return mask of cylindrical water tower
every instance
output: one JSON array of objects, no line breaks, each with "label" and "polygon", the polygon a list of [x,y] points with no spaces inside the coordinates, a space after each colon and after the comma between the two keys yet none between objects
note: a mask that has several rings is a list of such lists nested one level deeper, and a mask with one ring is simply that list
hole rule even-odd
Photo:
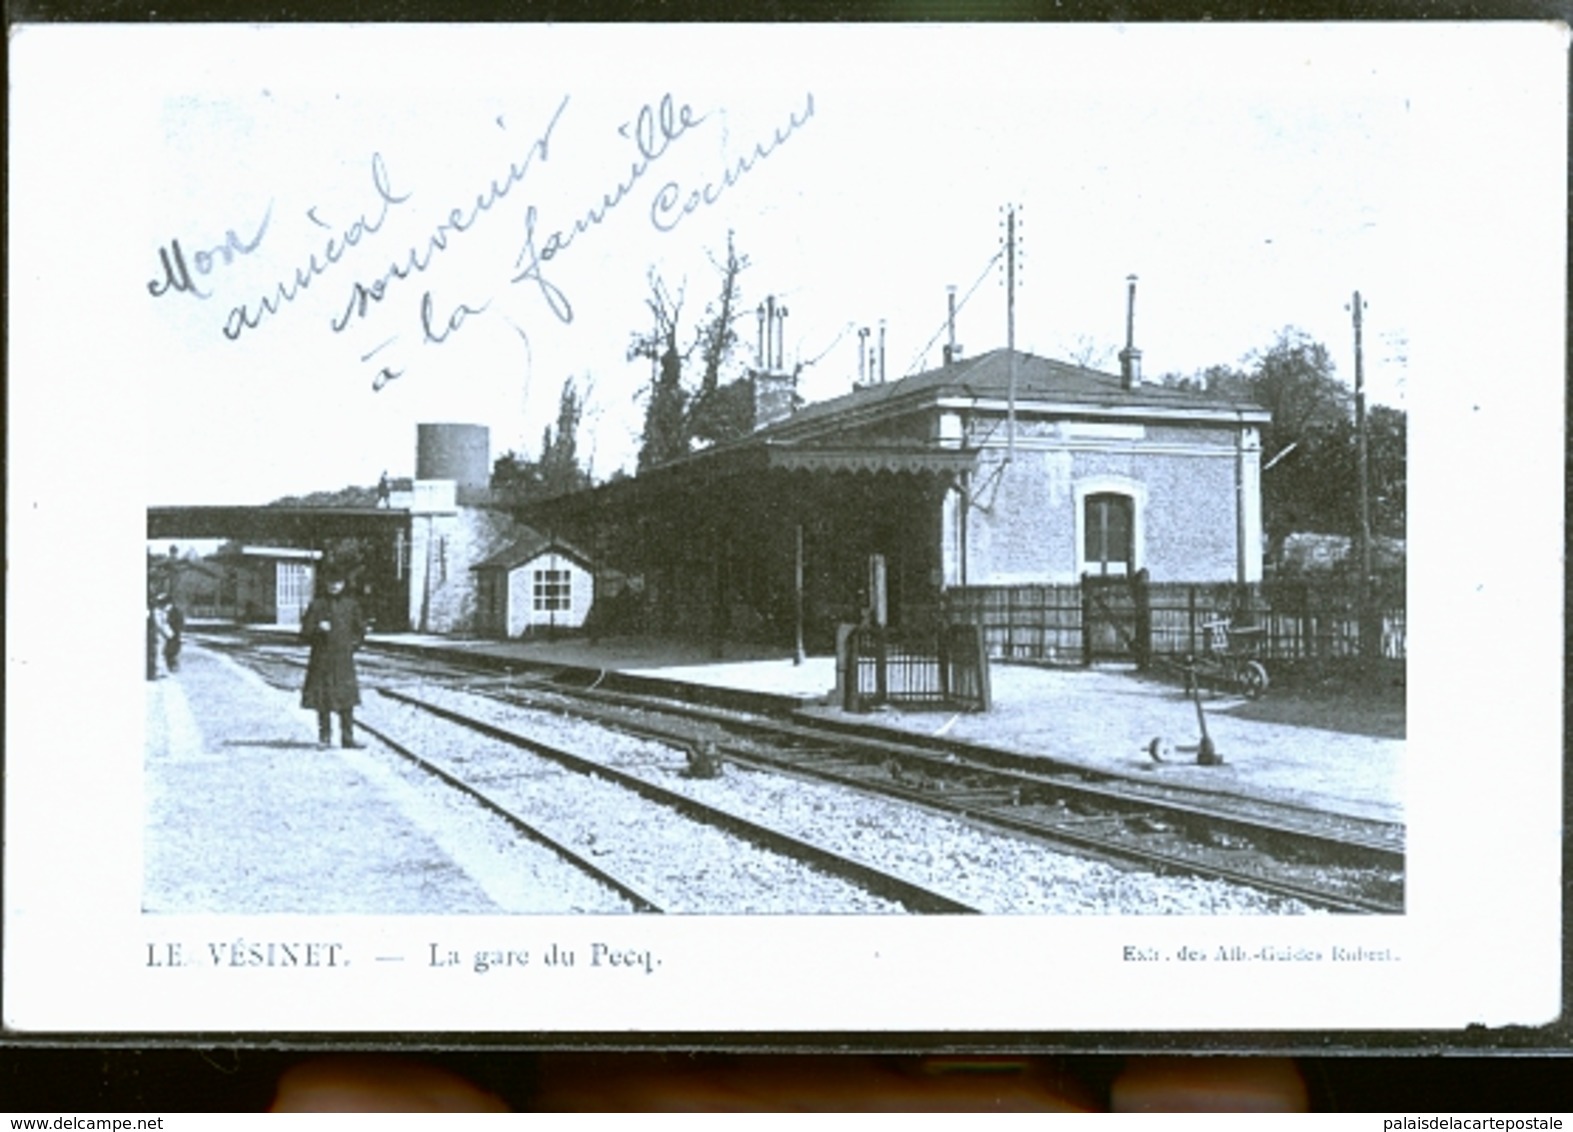
[{"label": "cylindrical water tower", "polygon": [[444,423],[417,424],[418,435],[416,469],[416,480],[454,480],[459,488],[486,488],[490,483],[489,429],[484,425]]}]

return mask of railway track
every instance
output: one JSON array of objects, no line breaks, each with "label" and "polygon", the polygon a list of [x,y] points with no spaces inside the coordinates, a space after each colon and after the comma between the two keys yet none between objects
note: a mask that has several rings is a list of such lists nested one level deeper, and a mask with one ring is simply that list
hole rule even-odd
[{"label": "railway track", "polygon": [[[1395,914],[1403,910],[1403,828],[1262,803],[1226,809],[1210,796],[1125,781],[997,752],[957,751],[933,742],[881,740],[790,719],[769,718],[605,690],[579,670],[529,674],[501,673],[445,658],[373,655],[363,667],[370,682],[459,691],[523,709],[545,708],[682,748],[702,744],[717,757],[741,766],[877,795],[1011,835],[1165,874],[1214,878],[1337,912]],[[382,693],[414,706],[418,698],[389,685]],[[426,704],[459,723],[455,709]]]},{"label": "railway track", "polygon": [[[607,764],[394,690],[379,688],[381,697],[550,764],[562,773],[555,776],[484,748],[478,754],[434,756],[430,748],[473,748],[475,744],[452,744],[432,734],[411,740],[412,727],[379,716],[373,720],[358,712],[356,727],[450,788],[461,792],[520,833],[611,890],[637,912],[736,912],[730,895],[706,906],[690,890],[674,901],[661,893],[662,878],[684,870],[668,858],[659,870],[644,865],[645,879],[630,878],[619,864],[629,837],[664,841],[668,852],[689,852],[703,861],[689,872],[707,874],[730,894],[760,884],[789,893],[794,886],[793,870],[760,870],[760,853],[791,863],[798,874],[807,869],[855,891],[851,898],[823,905],[810,904],[796,911],[901,912],[931,914],[973,914],[979,911],[962,901],[819,845],[659,786]],[[568,836],[525,814],[542,792],[561,791],[568,778],[581,779],[579,815],[602,815],[619,807],[606,801],[609,793],[624,792],[648,804],[630,823],[626,806],[609,818],[575,822]],[[303,663],[298,657],[230,649],[277,687],[295,689]],[[730,868],[753,874],[747,882],[717,877]],[[745,844],[757,852],[738,854],[727,841]],[[522,779],[530,789],[515,788]]]},{"label": "railway track", "polygon": [[[1387,829],[1337,830],[1318,829],[1301,813],[1285,819],[1232,813],[1186,801],[1134,793],[1102,783],[1084,783],[1076,773],[1039,773],[1004,769],[902,743],[851,738],[834,730],[789,723],[741,722],[707,716],[728,738],[712,742],[715,755],[742,765],[816,779],[901,800],[990,827],[1162,872],[1198,875],[1245,885],[1335,911],[1380,914],[1402,913],[1403,850]],[[615,725],[645,737],[676,743],[694,742],[689,728],[623,719]],[[532,697],[494,688],[483,693],[510,702],[529,705]],[[679,717],[695,719],[693,710],[682,709]]]}]

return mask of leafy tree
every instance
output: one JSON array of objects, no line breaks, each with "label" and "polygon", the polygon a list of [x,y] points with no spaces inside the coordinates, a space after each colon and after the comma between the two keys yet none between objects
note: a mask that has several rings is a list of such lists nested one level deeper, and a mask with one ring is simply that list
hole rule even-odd
[{"label": "leafy tree", "polygon": [[755,420],[755,393],[752,380],[747,376],[719,386],[708,393],[695,397],[688,419],[688,430],[694,440],[712,444],[747,436],[753,431]]},{"label": "leafy tree", "polygon": [[1373,533],[1391,537],[1404,537],[1406,530],[1407,502],[1407,413],[1387,406],[1369,406],[1367,414],[1368,473]]},{"label": "leafy tree", "polygon": [[1207,392],[1219,396],[1250,400],[1254,399],[1250,389],[1250,376],[1244,372],[1225,365],[1213,365],[1191,375],[1168,374],[1159,379],[1162,384],[1192,391]]},{"label": "leafy tree", "polygon": [[539,458],[534,460],[510,450],[494,461],[491,483],[493,490],[511,502],[517,503],[564,494],[591,486],[591,476],[579,464],[577,454],[577,435],[583,412],[584,400],[573,377],[566,378],[560,393],[559,410],[555,425],[547,425],[543,431]]},{"label": "leafy tree", "polygon": [[1278,451],[1284,458],[1263,473],[1264,523],[1273,546],[1278,546],[1290,533],[1309,532],[1353,535],[1358,523],[1358,486],[1354,421],[1346,418],[1311,428],[1284,443],[1285,429],[1269,430],[1279,438],[1276,450],[1265,438],[1269,431],[1264,429],[1264,452]]},{"label": "leafy tree", "polygon": [[689,452],[686,424],[688,396],[682,385],[682,358],[674,346],[663,350],[658,360],[658,371],[650,394],[638,464],[640,471],[677,459]]},{"label": "leafy tree", "polygon": [[[1351,390],[1336,378],[1329,350],[1296,328],[1284,328],[1270,348],[1246,357],[1239,368],[1216,365],[1189,376],[1167,375],[1163,383],[1223,397],[1254,401],[1269,411],[1272,417],[1262,431],[1264,525],[1275,548],[1290,533],[1309,532],[1355,535],[1358,525],[1358,448]],[[1405,504],[1406,416],[1398,410],[1376,405],[1367,414],[1368,479],[1375,533],[1400,534],[1404,527]]]},{"label": "leafy tree", "polygon": [[577,437],[584,406],[584,396],[579,393],[574,378],[566,378],[560,393],[559,411],[555,432],[550,424],[543,432],[540,466],[541,487],[546,495],[557,495],[579,490],[589,486],[591,476],[579,465],[577,453]]},{"label": "leafy tree", "polygon": [[522,453],[509,449],[494,460],[490,484],[495,495],[504,500],[517,501],[539,497],[541,480],[539,462]]},{"label": "leafy tree", "polygon": [[351,485],[334,491],[323,490],[299,496],[287,496],[273,501],[267,506],[282,507],[368,508],[377,506],[378,490],[376,486],[365,486]]},{"label": "leafy tree", "polygon": [[1282,330],[1271,348],[1246,360],[1251,367],[1248,391],[1253,398],[1270,411],[1273,417],[1262,438],[1267,458],[1299,440],[1334,431],[1349,421],[1353,403],[1352,392],[1334,376],[1334,366],[1327,348],[1293,327]]}]

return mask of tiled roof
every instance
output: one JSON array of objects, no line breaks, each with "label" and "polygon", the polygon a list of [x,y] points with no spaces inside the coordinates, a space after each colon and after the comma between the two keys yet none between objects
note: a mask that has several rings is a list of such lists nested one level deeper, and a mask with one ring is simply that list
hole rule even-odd
[{"label": "tiled roof", "polygon": [[475,570],[496,568],[510,570],[522,565],[550,550],[555,550],[574,559],[588,568],[591,559],[581,551],[560,539],[551,539],[528,527],[523,534],[505,548],[475,563],[471,568]]},{"label": "tiled roof", "polygon": [[[887,383],[863,387],[842,396],[803,407],[792,416],[763,429],[759,435],[786,437],[811,424],[826,422],[843,415],[883,414],[906,405],[914,407],[949,397],[1002,400],[1010,396],[1010,352],[1000,349]],[[1091,413],[1101,409],[1127,410],[1148,408],[1168,413],[1190,410],[1206,413],[1245,411],[1266,414],[1259,405],[1166,386],[1143,383],[1127,390],[1118,376],[1017,351],[1015,400],[1020,405],[1032,402],[1086,406]]]}]

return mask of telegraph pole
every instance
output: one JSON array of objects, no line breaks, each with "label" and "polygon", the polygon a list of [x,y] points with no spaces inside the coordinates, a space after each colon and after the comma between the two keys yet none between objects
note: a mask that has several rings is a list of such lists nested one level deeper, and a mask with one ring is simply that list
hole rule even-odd
[{"label": "telegraph pole", "polygon": [[1007,429],[1007,463],[1013,462],[1015,436],[1017,379],[1018,367],[1015,346],[1015,303],[1017,252],[1017,206],[1013,204],[1005,207],[1005,254],[1007,325],[1007,346],[1009,366],[1009,383]]},{"label": "telegraph pole", "polygon": [[1380,655],[1382,626],[1372,587],[1372,540],[1369,509],[1368,465],[1362,338],[1364,302],[1356,289],[1349,305],[1353,319],[1355,362],[1355,400],[1357,453],[1359,562],[1360,576],[1357,590],[1360,607],[1359,622],[1359,652],[1363,662],[1377,659]]},{"label": "telegraph pole", "polygon": [[1359,561],[1363,586],[1370,577],[1372,568],[1368,457],[1365,397],[1363,374],[1363,352],[1362,339],[1364,302],[1356,289],[1349,307],[1353,317],[1355,376],[1355,401],[1357,456],[1359,542]]}]

